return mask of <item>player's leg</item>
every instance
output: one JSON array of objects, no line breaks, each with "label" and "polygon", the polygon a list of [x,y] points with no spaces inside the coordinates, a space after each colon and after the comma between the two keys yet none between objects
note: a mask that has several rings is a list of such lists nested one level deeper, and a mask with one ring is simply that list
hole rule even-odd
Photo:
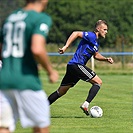
[{"label": "player's leg", "polygon": [[75,68],[75,65],[67,65],[67,70],[65,75],[62,81],[60,86],[57,91],[53,92],[48,98],[50,105],[54,102],[59,98],[65,94],[66,94],[67,91],[72,87],[79,81],[79,77],[77,75],[77,71],[73,68]]},{"label": "player's leg", "polygon": [[96,95],[99,90],[102,83],[101,79],[96,75],[96,73],[86,66],[82,65],[79,65],[79,64],[74,68],[77,69],[77,73],[81,80],[82,79],[83,81],[90,82],[92,85],[92,87],[91,87],[86,100],[85,101],[80,107],[84,112],[86,115],[89,115],[88,110],[89,104],[93,99]]},{"label": "player's leg", "polygon": [[[89,91],[88,95],[85,101],[82,105],[81,107],[85,114],[86,113],[88,115],[89,115],[88,110],[88,108],[90,103],[94,98],[98,92],[102,84],[102,81],[97,75],[89,81],[92,85],[92,86]],[[86,110],[87,112],[85,112]]]},{"label": "player's leg", "polygon": [[90,88],[88,96],[86,100],[89,104],[94,98],[98,92],[102,84],[102,80],[96,75],[93,79],[90,80],[90,83],[92,83],[92,87]]},{"label": "player's leg", "polygon": [[50,105],[54,102],[59,98],[65,94],[66,94],[66,93],[69,89],[71,86],[72,85],[67,85],[69,86],[60,86],[57,91],[53,92],[48,98],[49,103]]},{"label": "player's leg", "polygon": [[33,129],[33,133],[49,133],[49,127],[41,128],[36,127],[34,128]]},{"label": "player's leg", "polygon": [[0,133],[11,133],[8,128],[2,127],[0,127]]},{"label": "player's leg", "polygon": [[12,109],[10,102],[11,102],[13,106],[13,102],[12,100],[8,94],[8,92],[6,95],[6,91],[0,91],[0,133],[12,133],[15,129],[15,124],[14,115]]},{"label": "player's leg", "polygon": [[0,133],[11,133],[8,128],[2,127],[0,127]]},{"label": "player's leg", "polygon": [[9,128],[9,124],[11,123],[8,123],[8,119],[10,119],[10,116],[11,108],[9,104],[7,99],[5,97],[1,91],[0,92],[0,133],[10,133]]}]

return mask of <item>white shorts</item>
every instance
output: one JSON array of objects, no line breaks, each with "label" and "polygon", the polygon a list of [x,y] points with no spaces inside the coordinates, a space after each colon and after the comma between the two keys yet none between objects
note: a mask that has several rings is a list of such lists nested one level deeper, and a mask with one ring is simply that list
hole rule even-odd
[{"label": "white shorts", "polygon": [[[0,126],[7,127],[9,127],[10,131],[14,131],[17,120],[20,119],[21,124],[23,128],[32,127],[37,127],[41,128],[48,127],[50,124],[50,113],[49,102],[48,102],[46,94],[41,90],[37,91],[29,90],[17,91],[19,90],[3,90],[1,91],[0,106],[2,107],[0,112],[1,112],[0,117],[4,118],[2,120],[1,118]],[[6,113],[5,111],[6,109]],[[8,118],[8,122],[7,120]]]},{"label": "white shorts", "polygon": [[7,128],[8,127],[11,132],[13,132],[15,128],[13,116],[12,109],[8,101],[2,93],[0,90],[0,127],[6,127]]}]

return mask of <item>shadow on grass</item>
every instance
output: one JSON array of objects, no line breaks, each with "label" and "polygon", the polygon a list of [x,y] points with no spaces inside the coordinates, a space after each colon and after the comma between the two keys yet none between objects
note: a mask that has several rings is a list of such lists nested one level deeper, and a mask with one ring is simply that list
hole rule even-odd
[{"label": "shadow on grass", "polygon": [[51,118],[87,118],[87,119],[92,117],[88,116],[51,116]]}]

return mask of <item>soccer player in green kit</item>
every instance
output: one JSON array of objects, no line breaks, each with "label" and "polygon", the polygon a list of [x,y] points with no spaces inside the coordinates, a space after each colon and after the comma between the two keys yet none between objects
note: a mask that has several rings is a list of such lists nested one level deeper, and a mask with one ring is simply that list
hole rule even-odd
[{"label": "soccer player in green kit", "polygon": [[1,102],[0,115],[1,120],[0,125],[0,132],[7,133],[13,132],[15,129],[15,125],[18,119],[20,119],[21,124],[23,128],[32,127],[34,133],[49,133],[50,119],[50,114],[49,105],[46,94],[42,89],[41,81],[40,81],[38,72],[37,63],[41,64],[46,71],[50,82],[55,83],[58,79],[58,71],[54,70],[50,61],[47,55],[47,52],[45,46],[48,33],[52,23],[51,17],[47,13],[42,12],[47,7],[48,0],[26,0],[26,5],[24,8],[17,10],[13,12],[8,16],[4,22],[1,33],[0,37],[0,41],[2,46],[1,56],[3,65],[0,74],[0,104]]}]

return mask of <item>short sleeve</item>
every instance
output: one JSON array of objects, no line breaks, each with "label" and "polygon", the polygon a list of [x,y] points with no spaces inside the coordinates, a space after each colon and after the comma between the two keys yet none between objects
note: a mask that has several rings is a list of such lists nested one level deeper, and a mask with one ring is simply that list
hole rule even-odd
[{"label": "short sleeve", "polygon": [[48,34],[52,24],[52,19],[49,17],[47,16],[45,17],[46,16],[42,17],[37,21],[33,30],[33,34],[40,34],[46,38],[47,38]]},{"label": "short sleeve", "polygon": [[88,41],[90,41],[89,33],[87,32],[83,32],[83,38]]}]

